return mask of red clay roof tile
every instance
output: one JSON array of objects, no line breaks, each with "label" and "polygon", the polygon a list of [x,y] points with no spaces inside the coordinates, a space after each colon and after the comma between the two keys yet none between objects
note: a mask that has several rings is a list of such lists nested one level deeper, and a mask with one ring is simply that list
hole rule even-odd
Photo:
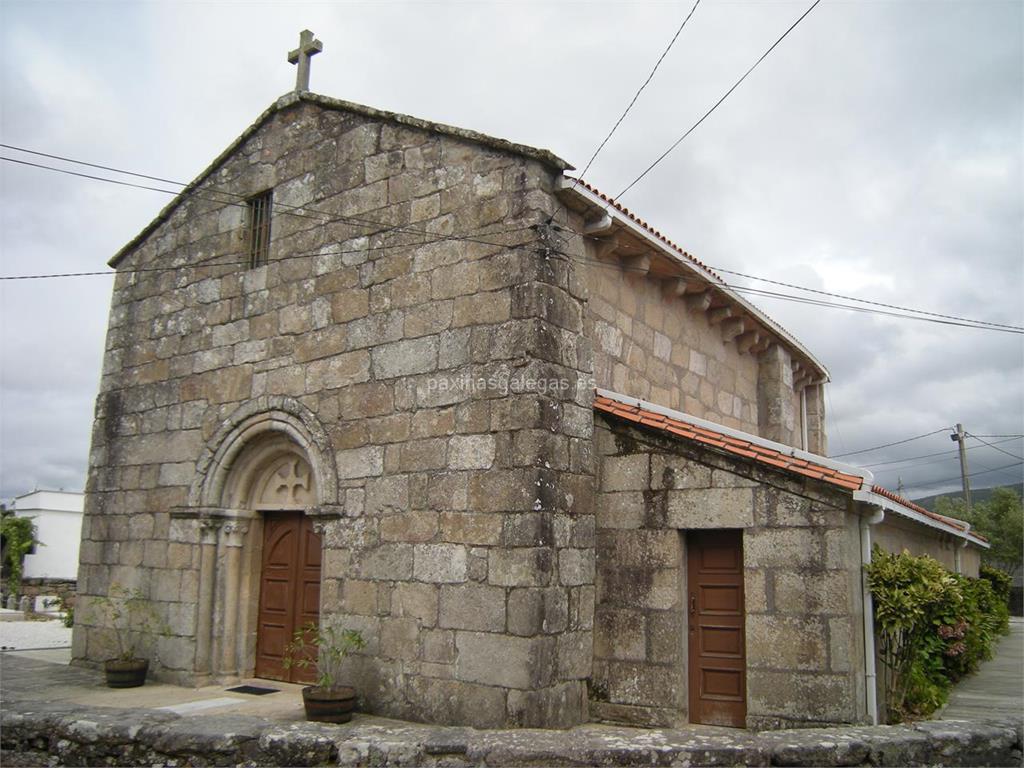
[{"label": "red clay roof tile", "polygon": [[[679,418],[667,416],[640,405],[628,404],[597,393],[593,406],[595,410],[614,415],[672,435],[688,439],[738,455],[764,465],[821,481],[850,491],[869,490],[890,500],[952,528],[966,533],[969,527],[963,522],[934,513],[880,486],[864,487],[864,477],[843,472],[829,466],[797,457],[767,446],[737,438]],[[970,530],[970,536],[986,542],[985,537]]]}]

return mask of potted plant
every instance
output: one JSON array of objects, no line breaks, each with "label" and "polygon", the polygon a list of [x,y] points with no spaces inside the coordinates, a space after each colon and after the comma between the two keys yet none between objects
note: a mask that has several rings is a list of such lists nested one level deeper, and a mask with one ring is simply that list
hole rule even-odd
[{"label": "potted plant", "polygon": [[307,720],[334,723],[350,722],[356,702],[356,692],[354,688],[338,684],[337,680],[343,659],[351,652],[365,647],[365,641],[359,631],[318,625],[311,622],[295,631],[292,642],[287,646],[284,661],[285,668],[297,667],[303,669],[315,666],[317,674],[316,684],[302,688],[303,701]]},{"label": "potted plant", "polygon": [[117,688],[137,687],[144,685],[150,660],[137,656],[137,645],[143,634],[166,634],[168,630],[151,603],[138,588],[129,589],[118,584],[112,584],[108,595],[93,597],[91,603],[105,618],[104,623],[116,637],[118,656],[103,663],[108,687]]}]

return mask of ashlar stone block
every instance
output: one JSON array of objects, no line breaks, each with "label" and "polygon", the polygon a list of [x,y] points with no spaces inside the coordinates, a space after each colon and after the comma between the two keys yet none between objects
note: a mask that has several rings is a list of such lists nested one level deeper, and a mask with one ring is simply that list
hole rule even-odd
[{"label": "ashlar stone block", "polygon": [[528,689],[547,684],[552,677],[555,658],[555,640],[551,637],[522,638],[501,634],[474,632],[456,632],[457,658],[455,664],[455,677],[460,680],[509,688]]},{"label": "ashlar stone block", "polygon": [[505,628],[505,589],[486,585],[468,584],[457,586],[443,586],[440,591],[439,626],[445,628],[475,630],[490,632],[502,632]]},{"label": "ashlar stone block", "polygon": [[416,580],[431,583],[459,583],[467,580],[467,551],[464,546],[452,544],[416,544],[414,548],[414,556],[413,575]]}]

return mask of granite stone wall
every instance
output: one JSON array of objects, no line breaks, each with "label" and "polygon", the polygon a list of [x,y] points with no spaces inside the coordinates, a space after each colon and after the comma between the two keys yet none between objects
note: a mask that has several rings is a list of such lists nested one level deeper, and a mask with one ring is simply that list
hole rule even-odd
[{"label": "granite stone wall", "polygon": [[804,727],[820,723],[857,723],[864,717],[858,524],[857,515],[847,514],[844,496],[811,481],[806,483],[600,416],[596,432],[600,488],[597,499],[597,599],[594,635],[594,672],[590,690],[592,712],[602,720],[668,726],[687,723],[687,640],[685,539],[688,531],[710,529],[742,529],[745,574],[747,722],[749,728]]},{"label": "granite stone wall", "polygon": [[591,255],[587,269],[591,295],[586,321],[587,333],[594,341],[594,372],[597,386],[672,408],[731,427],[757,433],[759,421],[757,384],[758,365],[756,356],[739,354],[734,345],[724,345],[719,327],[711,325],[702,313],[688,312],[681,298],[665,296],[659,280],[652,277],[631,275],[614,262],[600,261]]},{"label": "granite stone wall", "polygon": [[[232,464],[216,464],[221,438],[239,414],[286,413],[260,427],[312,436],[298,448],[318,473],[317,513],[324,542],[320,618],[359,629],[369,642],[348,668],[368,711],[418,720],[484,726],[568,726],[585,720],[594,594],[592,358],[584,327],[585,283],[564,263],[546,257],[546,222],[555,208],[551,186],[559,167],[424,127],[299,101],[273,112],[118,264],[90,460],[79,581],[82,602],[72,653],[79,663],[97,663],[112,656],[112,636],[88,603],[115,583],[143,590],[170,627],[169,634],[141,639],[158,679],[191,684],[209,658],[211,677],[252,674],[252,625],[224,609],[252,616],[260,583],[245,569],[258,559],[259,513],[202,496]],[[267,266],[249,269],[245,197],[273,189],[272,238]],[[212,585],[202,574],[236,574]]]}]

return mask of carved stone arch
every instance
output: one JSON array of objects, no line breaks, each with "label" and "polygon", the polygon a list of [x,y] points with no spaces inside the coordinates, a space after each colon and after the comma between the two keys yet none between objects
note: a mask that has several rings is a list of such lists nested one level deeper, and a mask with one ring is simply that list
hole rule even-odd
[{"label": "carved stone arch", "polygon": [[304,457],[310,467],[319,505],[328,507],[338,505],[338,488],[336,470],[328,434],[311,411],[293,398],[264,396],[240,406],[220,426],[203,451],[197,463],[197,472],[189,494],[189,506],[195,508],[228,508],[245,505],[247,500],[239,497],[238,478],[251,474],[243,467],[235,467],[237,461],[258,463],[260,450],[266,445],[271,452],[289,453],[285,440],[299,450],[292,452]]},{"label": "carved stone arch", "polygon": [[337,473],[328,435],[313,413],[292,397],[260,397],[236,409],[221,423],[197,461],[197,474],[189,493],[189,509],[179,511],[178,516],[197,520],[200,554],[195,667],[197,681],[230,680],[253,675],[255,665],[262,550],[267,519],[301,511],[305,526],[320,527],[339,514]]}]

